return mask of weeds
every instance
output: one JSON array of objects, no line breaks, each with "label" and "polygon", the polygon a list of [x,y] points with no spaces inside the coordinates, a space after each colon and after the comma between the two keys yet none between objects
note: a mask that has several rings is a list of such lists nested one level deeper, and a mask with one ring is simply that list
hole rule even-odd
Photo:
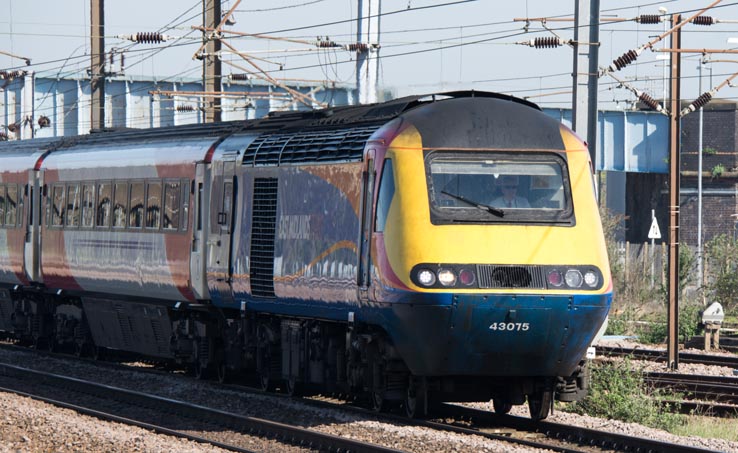
[{"label": "weeds", "polygon": [[679,415],[672,413],[677,407],[679,403],[671,402],[661,402],[665,399],[677,400],[676,395],[668,394],[662,390],[649,387],[645,382],[642,371],[633,368],[632,363],[627,359],[621,362],[597,362],[592,364],[590,388],[587,396],[582,401],[566,406],[565,410],[581,414],[636,423],[655,428],[673,431],[684,422]]}]

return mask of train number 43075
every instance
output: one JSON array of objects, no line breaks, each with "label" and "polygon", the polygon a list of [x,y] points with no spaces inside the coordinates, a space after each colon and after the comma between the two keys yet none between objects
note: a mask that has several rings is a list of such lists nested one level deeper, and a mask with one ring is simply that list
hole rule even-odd
[{"label": "train number 43075", "polygon": [[489,327],[490,330],[499,331],[528,331],[530,327],[529,323],[525,322],[526,323],[514,322],[498,322],[496,323],[492,323]]}]

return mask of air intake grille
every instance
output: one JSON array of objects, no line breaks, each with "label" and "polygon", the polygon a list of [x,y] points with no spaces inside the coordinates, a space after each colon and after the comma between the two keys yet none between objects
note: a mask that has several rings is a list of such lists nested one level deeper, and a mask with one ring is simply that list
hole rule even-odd
[{"label": "air intake grille", "polygon": [[345,161],[356,161],[361,160],[365,144],[371,135],[378,129],[377,125],[368,127],[358,127],[347,129],[339,129],[293,133],[264,134],[252,142],[244,152],[243,165],[276,165],[290,163]]},{"label": "air intake grille", "polygon": [[546,289],[545,271],[543,267],[537,266],[495,265],[477,265],[477,271],[478,279],[480,288],[537,288]]},{"label": "air intake grille", "polygon": [[275,297],[273,281],[274,275],[274,254],[278,183],[277,178],[256,178],[254,182],[253,201],[253,210],[251,244],[250,269],[252,295],[260,297]]}]

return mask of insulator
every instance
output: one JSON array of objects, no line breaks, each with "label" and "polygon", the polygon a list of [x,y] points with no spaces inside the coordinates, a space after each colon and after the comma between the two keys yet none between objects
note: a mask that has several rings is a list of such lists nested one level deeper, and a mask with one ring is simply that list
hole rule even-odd
[{"label": "insulator", "polygon": [[346,46],[346,49],[350,51],[363,52],[369,51],[368,50],[368,44],[364,43],[351,43]]},{"label": "insulator", "polygon": [[26,75],[26,72],[21,70],[16,70],[14,71],[0,71],[0,79],[7,80],[11,80],[22,77]]},{"label": "insulator", "polygon": [[690,113],[691,113],[701,108],[708,103],[712,98],[715,92],[706,92],[701,95],[687,107],[680,112],[680,116],[683,117]]},{"label": "insulator", "polygon": [[654,110],[659,111],[663,109],[659,103],[647,93],[644,92],[639,95],[639,100],[649,107]]},{"label": "insulator", "polygon": [[18,131],[20,127],[20,124],[18,123],[11,123],[13,124],[8,124],[7,127],[8,131],[14,133]]},{"label": "insulator", "polygon": [[563,45],[561,38],[553,36],[555,37],[538,37],[533,40],[533,47],[540,48],[554,48]]},{"label": "insulator", "polygon": [[317,47],[322,48],[329,48],[342,47],[335,42],[336,41],[328,40],[319,40],[317,43]]},{"label": "insulator", "polygon": [[695,25],[710,26],[715,24],[715,19],[711,16],[696,16],[691,22]]},{"label": "insulator", "polygon": [[38,124],[40,128],[42,128],[49,127],[51,122],[49,118],[47,116],[43,115],[41,115],[38,120]]},{"label": "insulator", "polygon": [[195,107],[191,105],[181,104],[176,106],[176,111],[181,112],[191,112],[195,111]]},{"label": "insulator", "polygon": [[231,80],[238,81],[243,81],[250,80],[250,75],[245,73],[231,73],[229,76]]},{"label": "insulator", "polygon": [[621,69],[635,61],[639,55],[633,50],[629,50],[620,57],[614,60],[613,64],[617,70]]},{"label": "insulator", "polygon": [[8,139],[8,135],[4,132],[0,132],[0,141],[7,141]]},{"label": "insulator", "polygon": [[708,103],[712,99],[713,95],[711,92],[706,92],[701,95],[694,101],[692,102],[691,107],[695,107],[691,110],[697,110],[699,109]]},{"label": "insulator", "polygon": [[140,32],[133,36],[135,42],[151,44],[152,43],[160,43],[166,40],[164,36],[160,33],[156,32]]},{"label": "insulator", "polygon": [[651,14],[643,14],[645,15],[641,15],[636,18],[636,22],[638,22],[642,24],[659,24],[661,20],[659,15]]}]

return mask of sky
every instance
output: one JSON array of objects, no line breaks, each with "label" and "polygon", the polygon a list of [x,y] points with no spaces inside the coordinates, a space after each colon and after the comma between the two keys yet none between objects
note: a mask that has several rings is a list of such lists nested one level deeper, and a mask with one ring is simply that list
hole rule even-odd
[{"label": "sky", "polygon": [[[395,96],[463,89],[488,90],[524,97],[545,107],[569,107],[571,100],[572,47],[538,49],[516,44],[538,37],[558,36],[565,40],[573,39],[573,22],[552,20],[573,17],[576,0],[439,0],[385,0],[381,1],[379,87],[394,91]],[[356,41],[357,0],[241,0],[234,15],[236,23],[225,30],[276,37],[283,40],[228,35],[228,42],[274,78],[326,80],[350,86],[355,83],[355,54],[344,50],[317,50],[314,45],[291,41],[313,41],[322,36],[343,45]],[[192,58],[201,43],[202,33],[191,28],[202,24],[201,3],[196,0],[109,0],[105,1],[106,49],[125,50],[125,76],[168,80],[201,77],[201,62]],[[43,76],[83,76],[89,64],[89,0],[0,0],[0,70],[29,69]],[[608,66],[613,59],[654,39],[663,29],[663,25],[642,25],[634,21],[610,22],[614,18],[631,19],[641,14],[659,14],[659,8],[688,17],[715,1],[676,0],[656,2],[625,0],[600,0],[602,23],[600,33],[600,67]],[[684,48],[707,49],[738,49],[738,44],[727,43],[729,37],[738,37],[738,2],[722,1],[708,13],[720,22],[710,27],[685,25],[682,39]],[[663,95],[664,61],[656,58],[664,54],[646,49],[634,64],[614,74],[630,86],[660,99]],[[599,99],[601,108],[620,109],[631,108],[636,97],[609,76],[600,78]],[[707,59],[731,61],[705,64],[703,90],[718,85],[738,70],[738,54],[709,54]],[[682,98],[691,99],[698,97],[698,64],[701,54],[682,55]],[[174,39],[158,44],[137,44],[121,39],[120,35],[159,31]],[[235,54],[224,54],[223,74],[255,68]],[[714,97],[738,100],[738,89],[726,85]],[[514,18],[549,18],[544,27],[541,21],[531,21],[526,30],[525,23]],[[1,52],[32,59],[30,66]],[[237,0],[222,0],[223,12],[229,10]],[[120,58],[117,53],[114,65],[107,70],[119,71]],[[664,42],[655,44],[654,48],[666,47]]]}]

